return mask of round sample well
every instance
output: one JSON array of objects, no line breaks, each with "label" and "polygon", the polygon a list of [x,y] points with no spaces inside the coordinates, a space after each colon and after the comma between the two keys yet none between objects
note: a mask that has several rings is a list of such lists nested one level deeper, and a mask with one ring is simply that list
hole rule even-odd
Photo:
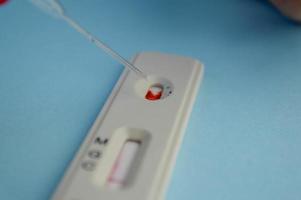
[{"label": "round sample well", "polygon": [[169,96],[173,93],[173,86],[171,82],[164,78],[154,77],[156,76],[151,76],[146,79],[148,80],[142,79],[138,80],[135,86],[135,89],[138,96],[142,98],[150,101],[154,101],[161,100],[168,97]]}]

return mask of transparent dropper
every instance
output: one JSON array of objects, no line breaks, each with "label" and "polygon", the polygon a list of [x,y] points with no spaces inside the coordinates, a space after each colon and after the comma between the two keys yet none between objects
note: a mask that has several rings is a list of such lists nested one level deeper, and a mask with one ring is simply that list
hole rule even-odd
[{"label": "transparent dropper", "polygon": [[138,68],[111,48],[103,42],[97,38],[81,26],[74,20],[67,15],[63,7],[60,3],[59,0],[29,0],[33,3],[44,10],[49,12],[49,13],[62,19],[66,22],[72,27],[80,33],[87,39],[98,47],[104,51],[120,63],[125,66],[129,69],[134,72],[139,76],[147,80],[147,76]]}]

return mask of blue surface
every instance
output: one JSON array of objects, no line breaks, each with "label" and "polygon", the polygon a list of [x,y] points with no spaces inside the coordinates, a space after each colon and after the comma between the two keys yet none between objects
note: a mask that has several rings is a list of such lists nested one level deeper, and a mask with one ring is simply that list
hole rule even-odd
[{"label": "blue surface", "polygon": [[[249,0],[155,0],[144,1],[138,0],[84,1],[62,0],[66,8],[79,22],[128,58],[137,52],[149,50],[166,52],[194,57],[203,61],[206,65],[206,75],[195,106],[167,196],[169,200],[197,200],[201,199],[212,200],[299,200],[301,195],[301,55],[301,28],[283,18],[263,1]],[[102,107],[123,68],[63,23],[40,12],[26,1],[12,1],[8,4],[0,8],[0,200],[43,200],[49,198],[98,113]]]}]

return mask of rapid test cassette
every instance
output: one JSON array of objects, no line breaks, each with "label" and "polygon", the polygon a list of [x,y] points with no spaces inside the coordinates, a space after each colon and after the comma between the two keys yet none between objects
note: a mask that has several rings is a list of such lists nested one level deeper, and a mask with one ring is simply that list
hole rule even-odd
[{"label": "rapid test cassette", "polygon": [[164,195],[175,160],[195,99],[203,74],[203,66],[196,60],[189,58],[158,53],[140,53],[133,60],[133,64],[139,66],[148,75],[147,79],[139,78],[135,73],[125,69],[101,112],[95,122],[57,189],[52,198],[54,200],[164,200]]}]

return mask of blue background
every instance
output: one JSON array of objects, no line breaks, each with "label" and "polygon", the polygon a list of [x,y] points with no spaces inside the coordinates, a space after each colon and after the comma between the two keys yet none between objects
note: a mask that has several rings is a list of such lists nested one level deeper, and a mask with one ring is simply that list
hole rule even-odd
[{"label": "blue background", "polygon": [[[301,27],[283,18],[264,1],[254,0],[126,0],[112,0],[108,1],[94,0],[81,1],[63,0],[62,2],[70,14],[85,27],[105,41],[127,58],[140,51],[158,51],[189,56],[202,60],[206,66],[205,78],[196,102],[167,195],[167,200],[197,200],[201,199],[212,200],[299,200],[301,196],[301,85]],[[7,5],[0,7],[0,200],[41,200],[48,199],[58,183],[67,167],[118,79],[123,67],[92,45],[63,22],[41,12],[26,1],[11,0]]]}]

